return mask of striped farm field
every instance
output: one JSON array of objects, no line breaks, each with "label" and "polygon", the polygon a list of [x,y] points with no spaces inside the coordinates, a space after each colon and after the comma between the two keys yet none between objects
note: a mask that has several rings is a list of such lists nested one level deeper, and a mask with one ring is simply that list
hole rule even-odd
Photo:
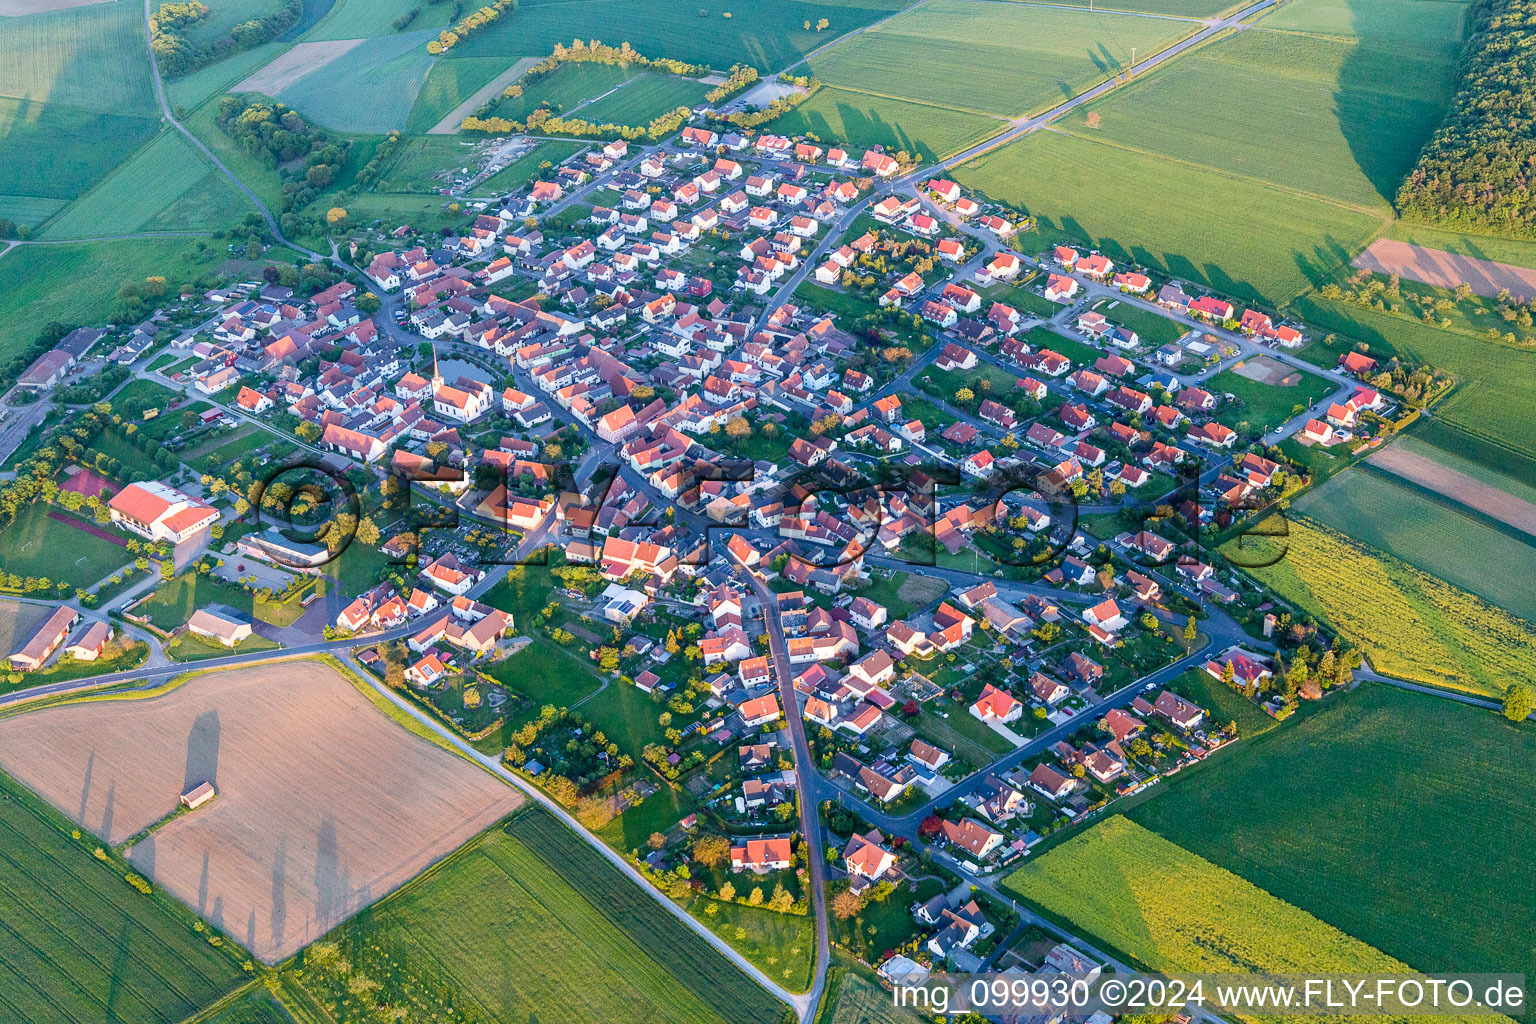
[{"label": "striped farm field", "polygon": [[399,1002],[396,993],[425,990],[449,993],[465,1012],[450,1017],[412,1013],[411,1020],[558,1020],[572,1024],[604,1024],[619,1020],[640,1024],[780,1024],[784,1009],[548,813],[533,809],[507,825],[490,830],[413,884],[304,953],[303,986],[338,1019],[350,1019],[345,976],[311,968],[333,949],[356,971],[381,982],[380,997]]},{"label": "striped farm field", "polygon": [[564,112],[622,85],[630,76],[630,71],[617,65],[576,62],[567,62],[544,74],[531,78],[524,78],[517,83],[523,90],[522,95],[501,99],[492,112],[497,116],[520,120],[546,103],[557,112]]},{"label": "striped farm field", "polygon": [[1372,471],[1345,472],[1299,498],[1294,509],[1377,549],[1384,551],[1536,624],[1536,590],[1530,583],[1536,576],[1536,535],[1524,541],[1495,527],[1488,519]]},{"label": "striped farm field", "polygon": [[[1198,973],[1407,973],[1408,966],[1265,890],[1123,816],[1114,815],[1026,864],[1005,879],[1004,886],[1147,968],[1158,971]],[[1341,1020],[1394,1020],[1387,1017],[1337,1017]],[[1242,1016],[1241,1020],[1273,1019]]]},{"label": "striped farm field", "polygon": [[11,1024],[94,1024],[108,1019],[123,1024],[174,1024],[241,984],[243,977],[233,946],[213,947],[194,927],[194,916],[157,893],[143,896],[124,880],[125,869],[118,861],[102,862],[92,856],[95,839],[73,840],[64,821],[7,776],[0,775],[0,1015]]},{"label": "striped farm field", "polygon": [[1366,683],[1351,692],[1333,694],[1286,724],[1158,787],[1158,794],[1126,812],[1134,821],[1419,970],[1536,972],[1536,889],[1504,883],[1523,874],[1536,829],[1528,798],[1528,767],[1536,757],[1536,726],[1512,724],[1495,713],[1384,685]]},{"label": "striped farm field", "polygon": [[1241,565],[1271,564],[1247,570],[1303,612],[1331,625],[1367,655],[1373,668],[1384,674],[1422,684],[1489,696],[1501,696],[1512,682],[1536,683],[1536,627],[1484,599],[1318,521],[1302,516],[1291,516],[1283,539],[1250,536],[1224,544],[1221,553]]},{"label": "striped farm field", "polygon": [[[1129,257],[1182,279],[1204,283],[1238,298],[1282,301],[1332,277],[1381,227],[1381,217],[1296,194],[1267,184],[1123,148],[1094,139],[1054,132],[1036,132],[958,166],[951,176],[964,187],[1026,210],[1037,218],[1044,236],[1092,244],[1119,260]],[[1115,166],[1115,175],[1084,174],[1085,167]],[[1212,196],[1221,196],[1221,209],[1213,213]]]},{"label": "striped farm field", "polygon": [[847,89],[995,116],[1015,116],[1052,105],[1125,69],[1134,47],[1139,57],[1153,54],[1199,28],[1194,22],[1031,5],[934,0],[809,59],[810,70],[823,82]]}]

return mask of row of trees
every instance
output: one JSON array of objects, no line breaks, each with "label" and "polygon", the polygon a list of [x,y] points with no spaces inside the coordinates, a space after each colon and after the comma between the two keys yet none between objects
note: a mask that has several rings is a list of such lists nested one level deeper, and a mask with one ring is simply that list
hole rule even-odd
[{"label": "row of trees", "polygon": [[1446,118],[1421,153],[1418,163],[1400,188],[1395,202],[1402,216],[1455,229],[1502,233],[1527,237],[1536,236],[1536,197],[1529,168],[1536,162],[1536,3],[1531,0],[1481,0],[1472,7],[1473,34],[1464,51],[1460,83]]},{"label": "row of trees", "polygon": [[198,0],[162,3],[155,16],[151,19],[152,45],[160,71],[167,76],[183,75],[276,38],[298,23],[303,11],[303,0],[281,0],[277,10],[263,17],[244,21],[236,25],[226,34],[205,42],[195,42],[183,33],[184,29],[207,17],[210,9]]},{"label": "row of trees", "polygon": [[758,110],[737,112],[722,116],[716,115],[715,120],[743,129],[755,128],[783,116],[803,103],[819,90],[821,83],[814,78],[781,76],[779,81],[799,87],[797,91],[775,99],[767,106]]},{"label": "row of trees", "polygon": [[504,12],[509,9],[516,10],[519,0],[494,0],[491,4],[481,7],[459,21],[449,29],[444,29],[437,38],[428,42],[427,47],[429,53],[440,54],[452,48],[465,38],[484,29],[500,19]]}]

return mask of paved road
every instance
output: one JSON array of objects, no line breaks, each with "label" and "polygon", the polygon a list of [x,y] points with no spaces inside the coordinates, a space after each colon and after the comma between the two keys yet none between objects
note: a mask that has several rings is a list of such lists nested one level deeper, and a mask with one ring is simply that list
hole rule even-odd
[{"label": "paved road", "polygon": [[819,792],[821,779],[806,740],[804,724],[793,682],[795,674],[787,653],[787,645],[777,609],[776,597],[758,573],[746,570],[763,614],[781,703],[794,749],[802,835],[810,874],[810,895],[816,925],[817,947],[813,985],[805,997],[805,1003],[797,1007],[801,1022],[807,1024],[820,1001],[825,984],[829,961],[830,941],[825,897],[826,863],[822,849],[822,832],[819,820]]}]

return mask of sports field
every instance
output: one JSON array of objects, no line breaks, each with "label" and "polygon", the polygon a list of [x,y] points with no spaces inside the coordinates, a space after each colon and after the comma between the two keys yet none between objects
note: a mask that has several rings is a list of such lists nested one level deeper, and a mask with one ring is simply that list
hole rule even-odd
[{"label": "sports field", "polygon": [[1359,542],[1315,520],[1292,514],[1284,541],[1251,536],[1223,545],[1221,552],[1236,563],[1250,565],[1278,558],[1274,564],[1248,571],[1305,612],[1331,624],[1367,655],[1373,667],[1384,674],[1428,685],[1500,697],[1512,682],[1536,683],[1536,628],[1482,599],[1386,553]]},{"label": "sports field", "polygon": [[10,778],[0,774],[0,946],[0,1007],[8,1024],[92,1024],[109,1019],[124,1024],[175,1024],[235,987],[244,979],[237,961],[193,930],[190,915],[158,894],[143,896],[124,881],[122,869],[92,857],[93,839],[71,840],[66,822]]},{"label": "sports field", "polygon": [[134,559],[123,546],[95,535],[89,530],[102,529],[125,540],[128,536],[111,527],[97,527],[88,517],[83,519],[46,503],[22,505],[15,520],[0,535],[0,571],[28,577],[46,577],[55,581],[65,580],[77,587],[88,587]]},{"label": "sports field", "polygon": [[881,144],[890,152],[905,151],[927,161],[942,159],[1003,130],[1005,123],[994,117],[829,86],[825,86],[804,103],[772,122],[772,131],[789,135],[810,134],[825,140],[839,140],[861,149]]},{"label": "sports field", "polygon": [[1369,471],[1345,472],[1299,498],[1295,510],[1414,565],[1532,622],[1536,622],[1536,590],[1529,581],[1536,578],[1536,535],[1528,543],[1494,527],[1486,518],[1432,497],[1423,490]]},{"label": "sports field", "polygon": [[1536,728],[1511,725],[1496,714],[1389,687],[1367,683],[1355,692],[1328,697],[1324,707],[1196,770],[1164,783],[1159,795],[1129,811],[1132,819],[1419,970],[1536,972],[1536,892],[1508,880],[1523,877],[1526,852],[1536,837],[1536,820],[1530,812],[1524,768],[1536,757]]},{"label": "sports field", "polygon": [[517,82],[523,89],[522,95],[501,99],[494,109],[494,115],[522,121],[530,113],[546,103],[557,112],[569,111],[580,104],[592,100],[627,81],[632,76],[628,70],[616,65],[578,62],[567,62],[544,74]]},{"label": "sports field", "polygon": [[[1332,277],[1382,225],[1378,216],[1323,203],[1270,185],[1072,135],[1038,131],[957,167],[951,176],[964,187],[1024,209],[1036,216],[1045,239],[1062,238],[1091,244],[1117,259],[1130,258],[1182,279],[1207,284],[1235,297],[1281,301]],[[1114,176],[1084,174],[1084,167],[1115,166]],[[1220,207],[1212,209],[1212,196],[1221,196]]]},{"label": "sports field", "polygon": [[382,715],[338,671],[320,662],[297,660],[195,675],[161,697],[49,708],[0,721],[0,764],[83,827],[115,846],[176,810],[178,795],[203,782],[213,783],[219,795],[207,806],[174,819],[131,847],[129,863],[269,963],[281,960],[402,884],[523,803],[519,793],[472,765],[408,734]]},{"label": "sports field", "polygon": [[[1152,970],[1221,973],[1406,973],[1404,964],[1311,914],[1121,815],[1115,815],[1025,864],[1002,884],[1124,955]],[[1304,865],[1314,854],[1309,846],[1295,852]]]},{"label": "sports field", "polygon": [[[328,938],[358,972],[380,981],[386,1000],[399,991],[424,988],[408,971],[444,987],[474,1012],[476,1019],[516,1021],[554,1019],[571,1024],[600,1024],[620,1020],[642,1024],[781,1024],[778,1004],[556,820],[536,808],[476,840],[425,877]],[[327,1007],[340,1004],[344,988],[328,984],[325,973],[306,969],[302,984]]]},{"label": "sports field", "polygon": [[809,66],[816,77],[828,84],[875,95],[917,101],[947,108],[997,116],[1014,116],[1046,108],[1124,70],[1135,47],[1140,60],[1198,29],[1196,23],[1036,5],[933,0],[809,59]]},{"label": "sports field", "polygon": [[655,118],[681,107],[691,108],[705,102],[704,96],[712,87],[690,78],[657,73],[645,73],[637,76],[615,92],[582,109],[580,118],[597,123],[612,123],[626,125],[645,125]]}]

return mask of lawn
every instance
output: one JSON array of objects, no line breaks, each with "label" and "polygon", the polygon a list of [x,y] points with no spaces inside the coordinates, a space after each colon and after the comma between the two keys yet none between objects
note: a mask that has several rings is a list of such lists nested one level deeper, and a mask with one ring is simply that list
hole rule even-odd
[{"label": "lawn", "polygon": [[[1280,302],[1330,278],[1380,229],[1382,218],[1247,179],[1059,132],[1037,132],[959,166],[952,175],[963,187],[1026,210],[1037,218],[1043,238],[1072,240],[1099,248],[1115,259],[1129,259],[1185,280],[1206,284],[1234,297]],[[1082,174],[1083,166],[1114,165],[1116,174],[1106,177]],[[1211,216],[1211,196],[1222,196],[1222,208],[1235,214]],[[1154,182],[1156,202],[1148,199]]]},{"label": "lawn", "polygon": [[84,238],[141,231],[177,231],[223,228],[255,209],[227,178],[204,160],[182,133],[167,130],[49,224],[43,238]]},{"label": "lawn", "polygon": [[959,0],[934,0],[811,58],[808,64],[817,78],[831,85],[879,96],[895,97],[980,114],[1011,117],[1043,109],[1124,71],[1134,47],[1139,58],[1149,57],[1199,27],[1190,22],[1024,4],[970,3]]},{"label": "lawn", "polygon": [[[14,522],[3,531],[4,544],[0,544],[0,570],[26,577],[47,577],[55,581],[66,580],[76,587],[88,587],[134,559],[124,547],[77,527],[73,523],[127,538],[113,528],[99,527],[92,521],[76,517],[61,508],[40,502],[25,505],[20,509]],[[62,521],[53,516],[63,517],[69,521]]]},{"label": "lawn", "polygon": [[926,930],[912,915],[910,908],[913,903],[924,903],[949,888],[944,882],[933,877],[918,883],[902,882],[883,900],[866,902],[862,911],[853,918],[841,919],[834,916],[829,922],[833,941],[869,963],[879,963],[885,950],[898,949]]},{"label": "lawn", "polygon": [[477,193],[488,195],[501,195],[523,188],[546,169],[542,167],[546,162],[554,166],[583,148],[583,144],[561,140],[552,140],[541,143],[523,156],[515,160],[476,188]]},{"label": "lawn", "polygon": [[[722,902],[700,897],[687,902],[688,912],[745,957],[750,962],[787,989],[794,992],[804,992],[810,987],[815,955],[815,921],[810,915],[781,914],[764,908]],[[745,874],[732,876],[731,880],[741,893],[750,893],[755,876]],[[763,889],[765,897],[773,891],[770,886]],[[712,915],[708,910],[712,905],[716,909]]]},{"label": "lawn", "polygon": [[282,645],[265,637],[254,634],[232,648],[194,634],[187,633],[178,637],[165,646],[166,653],[175,661],[196,661],[230,656],[237,653],[243,654],[276,649]]},{"label": "lawn", "polygon": [[531,714],[545,705],[569,707],[598,690],[603,681],[594,671],[581,664],[578,656],[564,651],[540,635],[535,634],[534,642],[522,651],[485,669],[486,673],[513,691],[532,701]]},{"label": "lawn", "polygon": [[1160,314],[1125,301],[1114,300],[1094,307],[1113,322],[1134,330],[1144,345],[1155,347],[1178,341],[1189,330],[1187,326]]},{"label": "lawn", "polygon": [[1031,274],[1027,277],[1021,277],[1012,284],[998,284],[979,289],[979,293],[986,298],[1013,306],[1023,312],[1047,319],[1061,312],[1062,306],[1025,286],[1038,281],[1038,274]]},{"label": "lawn", "polygon": [[1523,877],[1536,822],[1529,811],[1525,768],[1536,755],[1536,729],[1511,725],[1498,715],[1383,686],[1366,684],[1355,692],[1329,697],[1325,706],[1194,772],[1185,772],[1160,787],[1161,793],[1129,812],[1136,821],[1420,970],[1536,972],[1536,894],[1527,886],[1511,886],[1508,879]]},{"label": "lawn", "polygon": [[[906,5],[907,0],[858,0],[853,4],[828,0],[777,0],[773,3],[736,4],[693,0],[587,0],[575,5],[554,0],[526,0],[514,13],[458,44],[449,52],[449,60],[493,55],[514,56],[549,54],[556,43],[569,44],[573,38],[602,40],[616,45],[626,40],[638,52],[648,56],[663,56],[724,70],[736,62],[750,63],[763,73],[779,71],[809,51]],[[830,23],[825,30],[805,29],[806,21],[813,27],[824,18]]]},{"label": "lawn", "polygon": [[1190,52],[1063,119],[1059,127],[1103,142],[1297,190],[1342,204],[1388,214],[1398,185],[1441,118],[1455,80],[1454,61],[1460,38],[1461,5],[1417,3],[1412,6],[1445,12],[1419,21],[1411,38],[1395,33],[1388,41],[1368,27],[1357,40],[1258,30],[1241,33]]},{"label": "lawn", "polygon": [[886,608],[891,622],[904,618],[948,593],[948,585],[942,580],[925,576],[920,576],[898,570],[858,591],[857,595],[868,599]]},{"label": "lawn", "polygon": [[0,997],[7,1021],[17,1024],[55,1024],[60,1021],[114,1020],[123,1024],[174,1024],[233,989],[243,979],[232,943],[217,948],[192,929],[193,914],[159,893],[145,897],[126,884],[121,863],[93,859],[94,839],[71,840],[69,824],[9,777],[0,776],[0,905],[5,925],[0,931]]},{"label": "lawn", "polygon": [[[1457,388],[1435,406],[1435,417],[1499,449],[1509,450],[1528,459],[1536,458],[1536,434],[1529,429],[1530,417],[1536,414],[1536,351],[1517,349],[1475,335],[1431,327],[1406,317],[1373,311],[1343,302],[1308,296],[1296,304],[1296,312],[1318,328],[1368,345],[1372,355],[1380,360],[1394,353],[1454,373],[1459,381]],[[1489,451],[1486,457],[1473,457],[1494,469],[1500,468],[1496,451]]]},{"label": "lawn", "polygon": [[81,242],[77,244],[18,247],[0,259],[0,358],[6,358],[34,340],[42,326],[53,320],[79,324],[107,322],[118,305],[117,290],[125,283],[140,285],[150,275],[165,276],[172,293],[200,273],[216,268],[223,260],[222,243],[186,238]]},{"label": "lawn", "polygon": [[1212,677],[1202,669],[1193,669],[1169,684],[1167,688],[1206,710],[1214,722],[1222,726],[1236,721],[1240,738],[1251,739],[1274,728],[1279,722],[1256,704]]},{"label": "lawn", "polygon": [[286,603],[257,602],[254,595],[239,587],[212,576],[186,572],[170,580],[161,582],[150,595],[134,608],[134,614],[147,617],[153,626],[168,632],[184,625],[196,610],[217,604],[226,606],[243,616],[281,626],[291,625],[304,611],[297,597]]},{"label": "lawn", "polygon": [[[1408,973],[1404,964],[1318,918],[1118,814],[1028,862],[1005,880],[1003,886],[1139,964],[1155,971],[1248,974]],[[1292,871],[1315,860],[1319,833],[1286,864]],[[1424,968],[1442,969],[1437,960]]]},{"label": "lawn", "polygon": [[[779,1024],[778,1004],[545,811],[535,809],[487,833],[402,890],[330,936],[352,968],[382,983],[380,995],[411,1007],[410,1019],[431,1022],[464,1019],[438,1008],[445,995],[481,1019],[522,1021],[541,1018],[557,1006],[559,1020],[577,1024],[623,1020],[646,1024],[713,1024],[724,1021]],[[357,1010],[345,987],[323,971],[306,969],[300,983],[340,1020]]]},{"label": "lawn", "polygon": [[1530,583],[1536,576],[1536,537],[1524,542],[1474,511],[1457,506],[1414,485],[1400,482],[1376,470],[1361,469],[1339,475],[1305,494],[1294,503],[1295,510],[1376,549],[1382,550],[1536,624],[1536,590]]},{"label": "lawn", "polygon": [[788,135],[810,135],[828,141],[836,140],[861,149],[879,145],[894,153],[905,151],[926,161],[941,160],[1002,130],[1005,123],[990,116],[825,85],[811,98],[772,122],[772,131]]},{"label": "lawn", "polygon": [[1304,516],[1290,519],[1287,535],[1280,539],[1250,536],[1224,544],[1221,553],[1239,564],[1275,563],[1248,571],[1304,612],[1331,624],[1368,656],[1374,668],[1388,675],[1438,687],[1499,697],[1512,682],[1536,683],[1536,628],[1472,594]]},{"label": "lawn", "polygon": [[712,88],[695,79],[674,75],[650,72],[638,76],[615,92],[581,109],[579,117],[592,122],[642,126],[659,116],[681,107],[692,108],[706,102],[704,94]]},{"label": "lawn", "polygon": [[1203,386],[1213,394],[1233,394],[1242,402],[1242,407],[1235,410],[1223,410],[1219,418],[1230,426],[1239,421],[1247,421],[1257,428],[1274,429],[1335,391],[1335,385],[1326,378],[1301,371],[1290,371],[1302,378],[1295,384],[1271,384],[1251,379],[1229,369],[1208,378]]},{"label": "lawn", "polygon": [[[912,722],[915,729],[935,744],[976,766],[985,765],[1013,748],[1007,740],[970,714],[968,706],[943,698],[941,709],[949,714],[947,718],[938,717],[939,698],[923,704],[918,718]],[[916,671],[932,677],[935,666],[914,661]]]}]

